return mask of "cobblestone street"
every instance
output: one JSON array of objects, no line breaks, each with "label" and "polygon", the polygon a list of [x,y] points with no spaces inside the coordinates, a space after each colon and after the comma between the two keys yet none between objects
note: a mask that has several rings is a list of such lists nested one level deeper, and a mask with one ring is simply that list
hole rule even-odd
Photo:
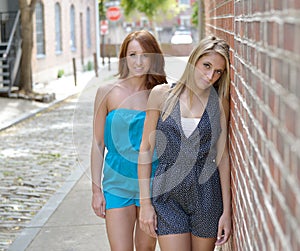
[{"label": "cobblestone street", "polygon": [[[90,129],[85,129],[86,125],[91,127],[93,97],[90,97],[88,105],[84,107],[79,105],[78,96],[73,97],[52,107],[46,111],[0,133],[0,139],[1,143],[0,150],[0,179],[1,183],[0,188],[1,195],[0,200],[0,215],[1,219],[0,228],[0,251],[6,250],[23,228],[43,206],[47,201],[61,186],[77,165],[83,162],[78,154],[80,146],[86,152],[85,156],[88,156],[90,136]],[[87,123],[81,123],[81,118]],[[81,109],[87,109],[85,112]]]}]

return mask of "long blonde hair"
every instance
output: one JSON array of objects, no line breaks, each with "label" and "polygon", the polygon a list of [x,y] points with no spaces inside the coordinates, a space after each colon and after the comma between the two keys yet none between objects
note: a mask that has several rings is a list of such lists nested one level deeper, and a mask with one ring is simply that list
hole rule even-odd
[{"label": "long blonde hair", "polygon": [[230,71],[230,64],[229,45],[225,41],[214,36],[210,36],[203,39],[199,42],[198,46],[194,48],[189,57],[187,64],[183,73],[180,79],[176,83],[175,87],[171,88],[162,111],[162,120],[166,119],[173,109],[178,100],[180,95],[186,87],[189,87],[190,93],[190,98],[193,94],[192,91],[196,85],[194,75],[195,70],[195,66],[200,58],[206,54],[213,52],[219,53],[225,59],[226,65],[225,69],[222,75],[213,85],[217,92],[220,98],[224,98],[229,99]]}]

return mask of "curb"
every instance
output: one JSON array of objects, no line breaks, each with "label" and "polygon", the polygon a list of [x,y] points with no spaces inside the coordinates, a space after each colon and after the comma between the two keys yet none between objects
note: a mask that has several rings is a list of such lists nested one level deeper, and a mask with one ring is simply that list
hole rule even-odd
[{"label": "curb", "polygon": [[78,165],[76,169],[69,176],[64,183],[60,189],[53,195],[50,198],[47,202],[38,213],[34,216],[26,227],[21,231],[13,242],[8,248],[8,251],[21,251],[26,249],[38,234],[42,228],[51,216],[56,210],[60,204],[67,195],[77,183],[82,176],[86,170],[82,168]]},{"label": "curb", "polygon": [[66,100],[75,96],[79,94],[81,92],[79,92],[70,95],[62,99],[54,100],[54,101],[49,103],[46,107],[40,108],[38,108],[29,112],[29,114],[24,115],[12,120],[0,127],[0,132],[5,130],[26,120],[37,115],[37,114],[45,111],[53,106],[54,106],[65,101]]}]

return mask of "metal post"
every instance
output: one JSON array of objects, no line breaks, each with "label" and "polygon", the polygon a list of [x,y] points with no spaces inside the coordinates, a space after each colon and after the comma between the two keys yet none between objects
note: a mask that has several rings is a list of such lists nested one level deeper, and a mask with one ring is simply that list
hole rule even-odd
[{"label": "metal post", "polygon": [[76,64],[76,59],[74,58],[72,58],[73,65],[73,69],[74,79],[75,86],[77,86],[77,79]]},{"label": "metal post", "polygon": [[94,64],[95,76],[98,77],[98,67],[97,54],[95,53],[93,54],[94,58]]},{"label": "metal post", "polygon": [[105,54],[105,43],[104,36],[102,33],[101,38],[101,49],[102,63],[103,67],[105,65],[104,56],[105,58],[104,52]]},{"label": "metal post", "polygon": [[203,39],[205,35],[204,30],[205,24],[204,26],[204,21],[205,21],[203,17],[204,17],[203,15],[204,11],[204,7],[203,0],[198,0],[198,21],[199,37],[199,41]]},{"label": "metal post", "polygon": [[[95,12],[96,22],[96,53],[97,59],[100,58],[100,47],[99,49],[100,43],[100,35],[99,18],[99,9],[98,0],[95,0],[95,6],[96,14]],[[97,70],[98,72],[98,69]]]}]

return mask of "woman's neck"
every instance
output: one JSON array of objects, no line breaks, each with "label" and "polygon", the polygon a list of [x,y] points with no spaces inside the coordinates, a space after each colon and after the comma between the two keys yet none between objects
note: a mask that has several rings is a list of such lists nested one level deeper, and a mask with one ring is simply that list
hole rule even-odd
[{"label": "woman's neck", "polygon": [[144,76],[140,76],[142,77],[130,77],[122,81],[126,86],[128,88],[133,91],[139,91],[146,90],[146,77]]}]

